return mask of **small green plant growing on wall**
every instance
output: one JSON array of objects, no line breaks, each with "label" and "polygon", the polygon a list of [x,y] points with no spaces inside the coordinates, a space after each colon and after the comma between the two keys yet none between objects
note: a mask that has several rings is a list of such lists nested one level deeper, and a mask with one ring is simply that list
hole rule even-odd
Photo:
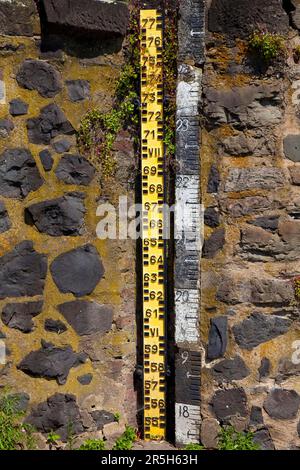
[{"label": "small green plant growing on wall", "polygon": [[204,446],[200,445],[202,444],[191,443],[189,444],[187,444],[184,448],[184,450],[193,450],[191,451],[205,450]]},{"label": "small green plant growing on wall", "polygon": [[248,45],[251,52],[254,52],[266,62],[269,62],[283,55],[285,50],[285,42],[283,36],[273,33],[262,31],[255,31],[250,36]]},{"label": "small green plant growing on wall", "polygon": [[121,418],[121,414],[118,412],[117,411],[114,415],[114,418],[115,422],[119,423]]},{"label": "small green plant growing on wall", "polygon": [[75,435],[74,430],[74,426],[73,422],[69,421],[67,425],[67,446],[68,450],[72,450],[74,449]]},{"label": "small green plant growing on wall", "polygon": [[133,134],[137,135],[137,130],[139,122],[138,104],[139,100],[139,76],[140,72],[139,45],[140,38],[139,33],[139,24],[138,20],[139,10],[132,1],[132,9],[126,44],[124,54],[126,62],[117,81],[113,107],[110,112],[104,113],[96,109],[90,110],[82,119],[77,135],[77,142],[80,150],[89,157],[92,151],[95,155],[93,163],[99,164],[102,177],[107,178],[114,176],[116,169],[116,162],[112,153],[114,144],[118,134],[123,127],[128,128],[133,130]]},{"label": "small green plant growing on wall", "polygon": [[250,432],[239,432],[235,430],[233,426],[227,426],[222,428],[221,432],[219,436],[218,450],[260,450],[260,446],[253,441],[254,434]]},{"label": "small green plant growing on wall", "polygon": [[126,428],[124,432],[121,437],[117,439],[114,445],[112,450],[131,450],[134,443],[137,437],[136,431],[133,427],[129,426],[126,426]]},{"label": "small green plant growing on wall", "polygon": [[[123,127],[131,130],[136,146],[139,141],[139,129],[140,47],[139,13],[141,5],[140,0],[131,0],[130,4],[131,14],[124,52],[125,64],[117,81],[113,107],[111,111],[104,113],[96,109],[90,110],[82,119],[77,135],[77,141],[80,151],[86,155],[100,170],[102,177],[107,178],[114,176],[116,169],[116,162],[113,155],[113,147],[118,134]],[[175,153],[176,109],[177,61],[177,25],[179,6],[179,0],[163,0],[161,8],[165,11],[164,44],[162,52],[164,95],[164,139],[167,161],[171,160]]]},{"label": "small green plant growing on wall", "polygon": [[88,439],[82,443],[78,450],[85,451],[100,451],[105,450],[105,443],[103,440],[99,439]]},{"label": "small green plant growing on wall", "polygon": [[178,41],[178,27],[177,27],[179,12],[179,0],[165,0],[164,4],[165,12],[164,40],[163,55],[163,63],[164,75],[163,79],[164,85],[165,103],[164,107],[165,127],[165,135],[164,139],[167,161],[170,164],[175,154],[176,148],[176,100],[177,78],[177,63]]},{"label": "small green plant growing on wall", "polygon": [[22,419],[24,416],[24,412],[18,410],[19,400],[16,396],[10,395],[5,391],[0,395],[0,450],[30,450],[36,447],[35,441],[33,435],[34,430],[32,426],[27,424],[22,423]]},{"label": "small green plant growing on wall", "polygon": [[49,445],[49,449],[52,450],[52,448],[56,446],[61,438],[62,437],[54,432],[55,431],[50,431],[47,436],[47,444]]},{"label": "small green plant growing on wall", "polygon": [[294,292],[295,298],[299,303],[300,299],[300,277],[296,277],[294,280]]}]

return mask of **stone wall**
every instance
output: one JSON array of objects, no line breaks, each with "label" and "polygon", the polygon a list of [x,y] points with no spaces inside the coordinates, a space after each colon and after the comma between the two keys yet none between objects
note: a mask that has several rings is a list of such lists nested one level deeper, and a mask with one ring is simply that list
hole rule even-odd
[{"label": "stone wall", "polygon": [[[124,61],[122,46],[128,19],[126,4],[91,0],[74,0],[72,12],[63,0],[42,0],[0,0],[0,338],[6,345],[6,364],[0,365],[0,387],[6,387],[20,397],[20,407],[26,410],[26,420],[40,431],[39,446],[44,449],[47,432],[56,431],[65,442],[70,434],[79,435],[78,442],[86,437],[104,437],[109,440],[121,433],[125,422],[135,424],[136,404],[133,375],[136,358],[135,325],[135,245],[129,241],[103,241],[96,238],[97,205],[104,201],[116,203],[119,195],[126,195],[133,201],[134,152],[131,138],[127,131],[121,131],[113,147],[118,171],[113,181],[103,177],[93,152],[81,156],[76,143],[76,132],[85,113],[93,107],[107,112],[112,107],[115,85]],[[201,389],[201,442],[209,448],[215,447],[220,425],[231,423],[239,430],[251,429],[263,449],[300,449],[300,368],[295,343],[300,340],[299,299],[295,297],[295,279],[299,276],[300,236],[300,117],[299,110],[300,66],[293,51],[299,44],[299,1],[283,2],[274,0],[207,0],[206,63],[202,65],[203,50],[201,45],[196,65],[203,69],[201,123],[201,181],[205,228],[205,239],[201,263],[201,346],[203,350]],[[287,40],[286,56],[267,66],[260,58],[248,54],[247,36],[258,27],[284,35]],[[115,412],[122,414],[120,425],[116,421]]]},{"label": "stone wall", "polygon": [[[300,449],[300,366],[295,357],[295,342],[300,340],[299,300],[295,299],[294,279],[300,274],[300,194],[299,190],[300,158],[299,148],[300,136],[299,101],[300,65],[293,59],[293,49],[300,44],[300,37],[292,18],[297,18],[296,12],[284,11],[281,1],[212,0],[208,5],[206,49],[207,54],[203,82],[202,171],[202,195],[205,208],[205,239],[202,262],[202,282],[201,331],[205,354],[202,375],[202,443],[212,446],[220,424],[232,423],[238,430],[251,429],[263,449]],[[247,37],[253,31],[260,28],[284,35],[287,41],[286,57],[267,65],[258,57],[248,56]]]},{"label": "stone wall", "polygon": [[[133,374],[135,358],[135,245],[128,241],[99,240],[96,236],[97,206],[101,201],[116,202],[119,194],[133,199],[133,189],[129,184],[134,158],[132,140],[127,132],[121,131],[114,146],[114,157],[117,161],[117,175],[112,184],[98,170],[96,158],[80,156],[76,143],[76,131],[84,114],[93,107],[105,112],[112,107],[115,84],[123,64],[122,41],[127,27],[128,13],[126,4],[90,1],[78,2],[85,13],[85,20],[75,8],[70,12],[70,2],[56,1],[56,10],[50,9],[54,1],[36,2],[32,0],[1,0],[0,5],[0,299],[0,334],[6,345],[6,364],[0,366],[0,387],[6,386],[15,394],[20,394],[22,407],[27,410],[27,421],[46,434],[53,429],[66,441],[68,433],[101,437],[103,432],[108,439],[122,431],[125,422],[135,423],[135,393],[133,389]],[[115,421],[115,412],[122,416],[120,426]],[[93,42],[87,42],[93,34]]]}]

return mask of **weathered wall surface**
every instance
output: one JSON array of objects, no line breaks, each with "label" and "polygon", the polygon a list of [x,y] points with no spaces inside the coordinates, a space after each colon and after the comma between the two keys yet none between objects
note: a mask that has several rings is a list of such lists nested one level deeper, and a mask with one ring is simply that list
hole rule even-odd
[{"label": "weathered wall surface", "polygon": [[[299,93],[300,65],[294,62],[292,51],[300,42],[297,29],[289,27],[289,18],[280,0],[254,1],[212,0],[208,9],[207,56],[204,72],[203,93],[202,162],[202,194],[205,207],[205,240],[202,263],[202,285],[201,332],[206,351],[202,375],[202,442],[211,444],[218,430],[218,424],[232,423],[239,431],[250,427],[255,433],[255,438],[265,449],[291,449],[300,447],[300,367],[295,354],[295,341],[300,340],[299,300],[295,299],[294,280],[300,273],[300,217]],[[257,57],[249,57],[247,50],[247,36],[258,27],[284,35],[287,41],[287,57],[265,68]],[[294,9],[291,15],[295,19],[298,13]]]},{"label": "weathered wall surface", "polygon": [[[96,238],[96,208],[100,201],[116,202],[119,195],[127,194],[133,201],[133,192],[128,183],[132,178],[133,146],[129,135],[124,131],[118,136],[114,151],[118,172],[113,182],[105,180],[98,167],[95,155],[80,156],[76,143],[76,131],[83,115],[94,107],[106,112],[112,106],[115,83],[123,63],[122,44],[127,18],[126,5],[90,0],[78,1],[70,13],[67,1],[50,1],[39,2],[42,25],[34,0],[0,0],[0,338],[5,342],[7,363],[0,366],[0,384],[19,394],[29,422],[45,434],[54,429],[65,441],[69,433],[110,438],[121,432],[123,424],[116,424],[114,413],[118,412],[126,422],[134,423],[136,410],[133,376],[135,361],[135,283],[134,244],[128,241],[102,241]],[[300,339],[299,300],[295,298],[295,279],[299,276],[300,236],[300,120],[299,110],[300,66],[294,59],[293,49],[299,46],[299,2],[295,0],[289,16],[279,0],[207,0],[206,62],[203,68],[201,170],[202,201],[205,207],[205,241],[201,266],[201,342],[205,350],[201,388],[201,442],[213,448],[221,425],[231,423],[239,430],[252,429],[263,448],[292,449],[300,447],[300,369],[294,343]],[[247,53],[247,37],[257,27],[283,34],[287,40],[287,57],[268,67]]]},{"label": "weathered wall surface", "polygon": [[[104,433],[108,438],[123,427],[115,422],[114,413],[118,412],[126,422],[135,422],[135,396],[133,388],[133,370],[135,362],[135,285],[134,244],[126,241],[103,241],[96,238],[96,208],[100,201],[116,202],[119,194],[133,196],[128,184],[130,168],[133,162],[133,147],[129,135],[123,131],[116,141],[114,155],[118,163],[118,171],[113,185],[99,173],[95,159],[80,157],[76,142],[76,130],[84,113],[95,107],[105,112],[112,106],[115,84],[123,62],[121,45],[128,18],[127,7],[123,4],[113,5],[100,2],[83,2],[88,20],[82,25],[83,18],[74,11],[68,17],[72,24],[72,31],[81,35],[79,40],[64,36],[64,30],[52,32],[46,48],[40,37],[40,20],[34,0],[11,1],[1,0],[0,5],[0,216],[0,333],[6,344],[7,364],[0,366],[0,386],[9,386],[13,393],[21,393],[23,406],[28,409],[28,420],[40,431],[48,433],[52,429],[66,439],[70,422],[76,435],[94,431],[99,438]],[[95,28],[106,36],[93,39],[93,48],[84,46],[84,38],[94,30],[93,16],[97,22],[97,5],[100,9],[101,25]],[[67,2],[55,2],[65,11]],[[47,2],[51,16],[51,2]],[[51,23],[57,21],[52,14]]]}]

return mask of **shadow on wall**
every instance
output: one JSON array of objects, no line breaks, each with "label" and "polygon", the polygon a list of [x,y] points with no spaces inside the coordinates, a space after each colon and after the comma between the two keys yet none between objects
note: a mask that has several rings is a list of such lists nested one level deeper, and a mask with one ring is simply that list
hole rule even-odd
[{"label": "shadow on wall", "polygon": [[99,55],[115,53],[121,51],[124,36],[126,32],[129,19],[129,14],[127,4],[123,2],[112,3],[96,0],[72,0],[72,2],[65,0],[35,0],[38,7],[41,24],[41,52],[53,55],[59,54],[63,49],[67,54],[80,58],[91,58],[98,57]]}]

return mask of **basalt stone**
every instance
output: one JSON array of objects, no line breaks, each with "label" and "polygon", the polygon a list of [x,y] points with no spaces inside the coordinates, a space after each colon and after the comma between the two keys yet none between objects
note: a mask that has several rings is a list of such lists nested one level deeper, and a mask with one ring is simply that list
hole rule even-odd
[{"label": "basalt stone", "polygon": [[213,164],[210,169],[210,172],[208,178],[207,192],[210,193],[217,193],[219,188],[220,181],[220,177],[218,168]]},{"label": "basalt stone", "polygon": [[6,209],[5,205],[1,200],[0,203],[0,233],[3,233],[7,231],[11,228],[11,223]]},{"label": "basalt stone", "polygon": [[254,220],[250,221],[248,221],[248,223],[264,229],[271,232],[275,232],[278,228],[279,216],[270,216],[268,217],[260,217]]},{"label": "basalt stone", "polygon": [[72,293],[77,297],[91,294],[100,280],[101,280],[104,274],[104,268],[98,252],[93,245],[87,244],[87,245],[74,249],[59,256],[52,262],[50,269],[55,283],[61,292],[66,293]]},{"label": "basalt stone", "polygon": [[226,316],[219,317],[213,318],[210,321],[209,339],[207,349],[207,360],[213,360],[224,356],[227,347],[228,335],[227,331],[228,321]]},{"label": "basalt stone", "polygon": [[292,0],[288,2],[285,3],[289,4],[290,8],[289,12],[292,25],[294,28],[299,30],[300,28],[300,5],[299,0]]},{"label": "basalt stone", "polygon": [[72,0],[72,4],[67,0],[42,0],[43,5],[47,22],[61,28],[66,31],[72,31],[86,35],[106,36],[109,35],[119,35],[124,36],[127,29],[129,18],[129,12],[127,4],[119,1],[115,2],[111,2],[95,0]]},{"label": "basalt stone", "polygon": [[217,449],[218,447],[218,439],[220,432],[220,426],[217,420],[213,418],[204,418],[201,422],[201,442],[203,446],[207,449]]},{"label": "basalt stone", "polygon": [[214,231],[210,237],[204,241],[204,243],[202,253],[202,257],[210,259],[215,257],[218,252],[222,249],[225,243],[225,230],[223,229],[219,229],[215,231]]},{"label": "basalt stone", "polygon": [[240,134],[235,136],[231,136],[225,139],[221,143],[221,147],[223,152],[232,156],[248,156],[252,155],[254,150],[254,146],[250,140],[243,134]]},{"label": "basalt stone", "polygon": [[43,301],[38,301],[36,302],[14,303],[7,304],[3,309],[1,317],[4,324],[8,327],[17,329],[25,333],[29,333],[34,330],[34,325],[33,318],[40,314],[42,310],[43,306]]},{"label": "basalt stone", "polygon": [[250,3],[245,0],[239,0],[239,3],[234,0],[213,0],[209,9],[208,22],[209,31],[224,34],[230,38],[248,39],[249,35],[254,31],[263,27],[265,30],[282,34],[287,34],[289,27],[289,19],[279,0],[269,0],[265,1],[259,0],[254,0]]},{"label": "basalt stone", "polygon": [[58,306],[60,312],[79,335],[90,335],[96,333],[100,333],[103,335],[111,329],[113,316],[113,309],[109,306],[99,304],[95,302],[91,302],[83,300],[77,300],[75,301],[67,302]]},{"label": "basalt stone", "polygon": [[49,150],[45,149],[39,153],[40,159],[44,169],[46,172],[51,171],[54,161],[52,156]]},{"label": "basalt stone", "polygon": [[285,157],[295,162],[300,162],[300,135],[288,135],[284,140],[284,149]]},{"label": "basalt stone", "polygon": [[52,143],[52,146],[57,153],[63,153],[68,152],[72,145],[67,139],[62,139]]},{"label": "basalt stone", "polygon": [[65,115],[62,111],[56,104],[52,103],[42,108],[39,116],[35,118],[28,119],[27,121],[28,137],[30,142],[36,144],[43,144],[48,145],[53,138],[60,134],[65,134],[70,135],[75,133],[75,130],[72,125],[67,119]]},{"label": "basalt stone", "polygon": [[251,196],[236,200],[227,199],[222,202],[222,209],[226,212],[232,217],[236,218],[267,210],[270,208],[271,204],[268,198],[263,196]]},{"label": "basalt stone", "polygon": [[241,380],[248,376],[250,373],[249,369],[246,366],[243,360],[240,356],[236,356],[232,359],[226,359],[220,362],[213,367],[213,374],[216,379],[224,381]]},{"label": "basalt stone", "polygon": [[270,315],[265,315],[261,313],[255,312],[246,319],[239,323],[233,326],[233,331],[236,341],[241,348],[244,349],[250,350],[263,343],[271,340],[286,333],[289,329],[291,325],[291,321],[288,319]]},{"label": "basalt stone", "polygon": [[31,352],[22,360],[18,366],[18,369],[33,377],[45,378],[49,380],[56,380],[59,385],[62,385],[66,383],[69,372],[72,367],[75,367],[85,362],[86,356],[81,353],[75,353],[70,345],[63,347],[55,347],[52,343],[48,343],[43,340],[41,342],[41,349]]},{"label": "basalt stone", "polygon": [[70,425],[72,428],[72,432],[76,435],[84,432],[84,429],[81,418],[79,408],[76,402],[76,396],[69,394],[64,394],[56,393],[47,399],[47,401],[41,403],[31,410],[31,414],[27,417],[25,422],[32,425],[37,431],[44,433],[54,432],[58,434],[65,443],[70,433]]},{"label": "basalt stone", "polygon": [[12,149],[8,149],[3,152],[0,159],[0,194],[9,198],[18,198],[23,199],[32,191],[36,190],[44,183],[39,173],[36,163],[29,150],[22,148],[14,148]]},{"label": "basalt stone", "polygon": [[87,374],[83,374],[85,375],[79,376],[77,378],[78,382],[82,385],[89,385],[91,383],[93,376],[93,374],[89,373]]},{"label": "basalt stone", "polygon": [[222,390],[218,390],[215,394],[212,399],[212,407],[215,414],[218,420],[222,422],[225,422],[234,416],[238,416],[243,417],[247,416],[247,399],[245,391],[241,388],[236,388],[234,389]]},{"label": "basalt stone", "polygon": [[47,270],[47,259],[46,255],[41,254],[35,251],[31,241],[24,241],[19,244],[11,251],[7,253],[0,258],[0,298],[3,299],[7,297],[35,296],[43,294],[44,287]]},{"label": "basalt stone", "polygon": [[300,376],[300,364],[297,360],[295,361],[290,360],[290,358],[285,358],[285,357],[280,359],[278,366],[278,374],[276,377],[276,383],[280,384],[281,383],[291,378],[292,377]]},{"label": "basalt stone", "polygon": [[26,60],[20,67],[16,77],[18,84],[22,87],[31,90],[37,90],[40,95],[46,98],[51,98],[60,92],[62,88],[61,80],[59,72],[51,65],[44,61],[38,60]]},{"label": "basalt stone", "polygon": [[14,125],[12,121],[8,119],[0,119],[0,137],[3,138],[7,138],[10,134],[14,128]]},{"label": "basalt stone", "polygon": [[219,284],[216,295],[216,299],[227,304],[236,305],[236,304],[248,302],[250,299],[250,293],[251,287],[250,282],[248,278],[244,278],[239,272],[228,274],[224,273],[222,280]]},{"label": "basalt stone", "polygon": [[97,430],[103,430],[104,425],[111,423],[115,421],[115,416],[111,413],[107,411],[103,410],[96,410],[92,412],[91,415],[97,427]]},{"label": "basalt stone", "polygon": [[253,439],[254,443],[259,445],[261,451],[262,450],[275,450],[275,447],[269,431],[267,428],[263,428],[258,430],[254,432]]},{"label": "basalt stone", "polygon": [[20,99],[15,99],[11,101],[10,100],[10,104],[9,111],[12,116],[18,116],[25,115],[28,113],[28,109],[29,105]]},{"label": "basalt stone", "polygon": [[205,209],[204,216],[204,221],[205,225],[210,226],[208,227],[214,228],[218,227],[220,223],[220,216],[218,211],[213,207],[209,207]]},{"label": "basalt stone", "polygon": [[262,408],[257,406],[252,406],[250,414],[250,418],[249,425],[252,427],[260,427],[264,425],[263,415],[262,412]]},{"label": "basalt stone", "polygon": [[[292,318],[294,314],[294,312],[293,305],[287,305],[286,308],[282,308],[278,310],[272,310],[272,313],[273,315],[290,317]],[[296,309],[295,314],[297,314],[297,310],[299,309]]]},{"label": "basalt stone", "polygon": [[61,180],[67,184],[78,185],[82,185],[87,186],[92,180],[95,174],[95,170],[93,166],[83,157],[79,155],[71,155],[65,154],[61,159],[55,171],[57,178]]},{"label": "basalt stone", "polygon": [[279,234],[284,242],[290,245],[292,245],[292,247],[299,246],[300,244],[300,220],[284,219],[282,219],[279,224],[278,230]]},{"label": "basalt stone", "polygon": [[257,157],[274,155],[276,151],[276,144],[275,139],[273,135],[269,135],[265,133],[260,134],[258,130],[255,130],[253,133],[246,135],[242,131],[237,135],[231,136],[221,140],[219,143],[219,152],[220,156],[227,155],[236,157],[253,156]]},{"label": "basalt stone", "polygon": [[270,361],[268,358],[264,357],[261,361],[261,364],[258,370],[260,379],[268,377],[270,373],[270,369],[271,365]]},{"label": "basalt stone", "polygon": [[287,419],[294,419],[297,415],[300,405],[300,397],[295,390],[277,389],[273,389],[268,395],[263,405],[265,410],[271,418],[284,420]]},{"label": "basalt stone", "polygon": [[227,179],[225,183],[224,192],[237,192],[254,189],[275,189],[283,186],[285,181],[283,172],[279,169],[270,167],[257,167],[253,168],[231,168],[228,175]]},{"label": "basalt stone", "polygon": [[246,227],[241,230],[241,246],[243,250],[241,257],[256,261],[257,260],[259,261],[269,257],[270,258],[278,256],[279,257],[285,256],[288,247],[284,247],[278,235],[274,234],[259,227],[251,226]]},{"label": "basalt stone", "polygon": [[278,306],[289,305],[294,298],[294,291],[292,283],[288,281],[277,279],[264,279],[253,278],[251,281],[251,296],[250,301],[256,305],[264,306],[269,305]]},{"label": "basalt stone", "polygon": [[275,83],[271,85],[253,85],[221,89],[207,87],[205,92],[204,101],[204,112],[206,116],[208,130],[223,125],[232,125],[236,130],[253,129],[260,129],[263,127],[268,127],[280,124],[282,120],[282,102],[283,98],[281,88],[279,84]]},{"label": "basalt stone", "polygon": [[64,323],[59,320],[56,320],[49,318],[45,320],[45,322],[44,327],[46,331],[53,333],[61,334],[62,333],[66,331],[67,331],[67,327]]},{"label": "basalt stone", "polygon": [[39,26],[39,17],[35,0],[14,0],[12,1],[2,0],[0,4],[0,34],[14,36],[32,36],[35,34],[39,34],[40,29]]},{"label": "basalt stone", "polygon": [[290,167],[289,170],[292,182],[292,184],[299,186],[300,184],[300,166],[292,166],[294,167]]},{"label": "basalt stone", "polygon": [[68,92],[69,99],[73,102],[76,102],[85,100],[85,99],[90,97],[90,85],[89,81],[85,80],[77,79],[79,80],[72,80],[66,81]]},{"label": "basalt stone", "polygon": [[30,206],[25,209],[25,222],[29,225],[35,225],[40,232],[56,237],[64,235],[67,236],[75,236],[82,235],[84,231],[84,218],[85,212],[84,199],[85,195],[82,193],[74,192],[72,193],[68,193],[59,198],[44,201]]},{"label": "basalt stone", "polygon": [[300,437],[300,420],[297,426],[297,432],[299,437]]}]

